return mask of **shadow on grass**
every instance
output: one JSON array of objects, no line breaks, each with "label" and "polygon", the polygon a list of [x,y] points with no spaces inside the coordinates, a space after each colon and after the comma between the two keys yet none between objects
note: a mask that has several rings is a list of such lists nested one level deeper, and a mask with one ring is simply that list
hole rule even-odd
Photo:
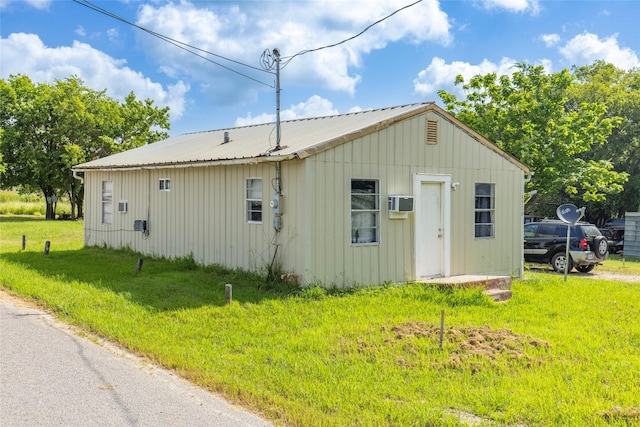
[{"label": "shadow on grass", "polygon": [[[129,250],[118,250],[93,247],[66,251],[53,251],[48,255],[38,252],[25,251],[14,253],[3,253],[2,258],[7,261],[18,264],[47,278],[64,281],[70,286],[74,286],[74,282],[81,282],[98,289],[108,290],[124,296],[137,304],[160,311],[169,311],[208,306],[221,306],[226,304],[225,285],[232,284],[234,302],[256,304],[266,300],[285,298],[298,288],[284,283],[267,283],[264,276],[217,266],[199,266],[190,258],[171,260],[147,257]],[[142,271],[136,273],[136,264],[143,257]]]},{"label": "shadow on grass", "polygon": [[6,223],[10,222],[14,223],[31,222],[42,222],[46,221],[45,216],[25,215],[12,215],[0,215],[0,223]]}]

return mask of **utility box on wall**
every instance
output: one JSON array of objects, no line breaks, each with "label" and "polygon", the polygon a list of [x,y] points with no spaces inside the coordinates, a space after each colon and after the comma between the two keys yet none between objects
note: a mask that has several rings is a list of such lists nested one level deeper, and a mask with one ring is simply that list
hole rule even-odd
[{"label": "utility box on wall", "polygon": [[134,231],[139,231],[146,232],[147,230],[147,221],[143,220],[135,220],[134,223]]}]

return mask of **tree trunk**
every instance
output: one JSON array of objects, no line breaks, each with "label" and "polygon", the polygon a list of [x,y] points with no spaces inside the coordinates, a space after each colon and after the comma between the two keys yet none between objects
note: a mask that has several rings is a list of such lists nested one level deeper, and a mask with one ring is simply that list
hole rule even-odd
[{"label": "tree trunk", "polygon": [[44,217],[48,220],[54,220],[55,218],[55,209],[54,204],[49,197],[48,199],[47,197],[46,208],[46,217]]},{"label": "tree trunk", "polygon": [[76,203],[77,209],[78,215],[77,213],[77,218],[83,218],[84,214],[83,210],[84,194],[84,186],[82,185],[76,197]]},{"label": "tree trunk", "polygon": [[42,188],[43,193],[46,201],[46,214],[45,218],[48,220],[55,220],[55,215],[57,198],[53,189],[53,188],[48,187],[46,188]]}]

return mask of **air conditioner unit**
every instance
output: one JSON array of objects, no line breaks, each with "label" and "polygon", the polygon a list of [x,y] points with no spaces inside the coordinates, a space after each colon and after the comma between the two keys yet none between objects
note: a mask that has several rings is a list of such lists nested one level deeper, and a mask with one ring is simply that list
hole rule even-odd
[{"label": "air conditioner unit", "polygon": [[118,212],[123,213],[127,213],[128,211],[128,201],[126,200],[120,200],[118,203]]},{"label": "air conditioner unit", "polygon": [[135,220],[134,223],[134,231],[140,231],[144,232],[148,231],[147,221],[143,220]]},{"label": "air conditioner unit", "polygon": [[414,200],[413,196],[397,195],[390,195],[388,201],[388,208],[390,212],[414,212]]}]

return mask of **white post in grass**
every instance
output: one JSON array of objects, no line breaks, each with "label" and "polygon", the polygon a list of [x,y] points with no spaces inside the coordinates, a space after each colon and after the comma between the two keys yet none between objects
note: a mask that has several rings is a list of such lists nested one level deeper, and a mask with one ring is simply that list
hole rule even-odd
[{"label": "white post in grass", "polygon": [[445,313],[444,315],[444,310],[441,310],[440,332],[439,340],[440,348],[441,351],[443,348],[443,337],[444,321]]},{"label": "white post in grass", "polygon": [[229,304],[232,302],[232,285],[230,284],[226,284],[225,287],[225,295],[226,303]]}]

